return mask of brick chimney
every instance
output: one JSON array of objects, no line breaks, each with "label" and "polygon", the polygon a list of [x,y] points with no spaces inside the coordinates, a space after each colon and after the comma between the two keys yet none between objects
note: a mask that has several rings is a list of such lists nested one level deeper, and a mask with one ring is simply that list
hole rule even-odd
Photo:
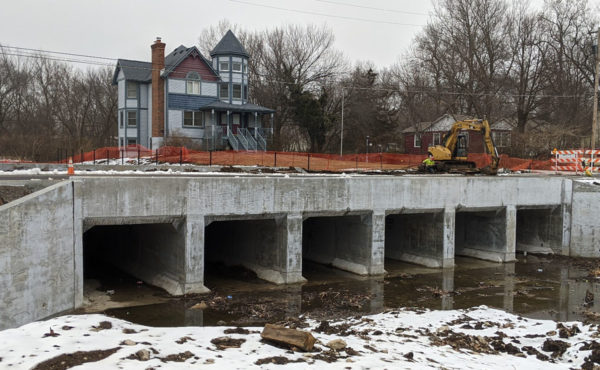
[{"label": "brick chimney", "polygon": [[164,80],[160,77],[161,71],[165,65],[165,48],[166,44],[162,42],[160,37],[157,37],[156,41],[151,45],[152,55],[152,135],[153,138],[164,137]]}]

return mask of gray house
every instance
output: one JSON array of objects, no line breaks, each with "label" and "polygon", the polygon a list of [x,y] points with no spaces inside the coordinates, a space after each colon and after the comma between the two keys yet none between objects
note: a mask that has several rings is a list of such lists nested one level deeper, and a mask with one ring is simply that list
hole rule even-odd
[{"label": "gray house", "polygon": [[165,45],[159,37],[151,46],[152,61],[148,62],[119,59],[113,77],[113,84],[118,85],[118,135],[120,147],[135,144],[154,149],[166,144],[169,138],[188,140],[207,150],[230,148],[236,150],[265,150],[272,129],[264,127],[272,125],[274,110],[254,104],[249,102],[248,54],[234,34],[229,30],[211,52],[209,61],[196,47],[179,46],[165,57]]}]

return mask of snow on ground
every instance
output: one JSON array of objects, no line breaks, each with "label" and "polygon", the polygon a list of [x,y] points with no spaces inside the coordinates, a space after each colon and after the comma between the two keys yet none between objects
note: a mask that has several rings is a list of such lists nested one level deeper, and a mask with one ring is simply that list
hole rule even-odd
[{"label": "snow on ground", "polygon": [[[580,349],[585,344],[599,352],[600,344],[593,342],[598,335],[597,327],[578,323],[560,323],[522,318],[502,311],[483,306],[467,310],[439,311],[408,309],[326,323],[300,319],[297,324],[305,322],[310,326],[302,329],[312,332],[317,340],[314,352],[295,352],[260,341],[261,328],[249,327],[247,332],[225,327],[191,327],[161,328],[147,327],[100,315],[71,315],[28,324],[19,328],[0,331],[0,368],[28,369],[56,356],[83,351],[117,349],[110,355],[95,362],[86,362],[77,369],[146,369],[150,368],[183,369],[205,364],[217,369],[249,369],[254,368],[281,369],[284,362],[286,369],[322,368],[331,369],[434,368],[459,369],[559,369],[580,368],[592,351]],[[244,340],[239,348],[218,349],[211,339],[225,337]],[[346,349],[331,350],[325,346],[333,339],[342,339],[347,345]],[[89,361],[98,358],[90,352],[72,356],[62,356],[59,361],[77,358]],[[225,343],[235,348],[234,340]]]}]

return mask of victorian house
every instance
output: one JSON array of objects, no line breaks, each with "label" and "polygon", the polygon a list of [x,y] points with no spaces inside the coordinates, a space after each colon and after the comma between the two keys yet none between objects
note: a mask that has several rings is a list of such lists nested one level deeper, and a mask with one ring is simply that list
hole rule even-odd
[{"label": "victorian house", "polygon": [[118,86],[118,130],[119,146],[138,144],[153,149],[169,143],[169,139],[183,139],[207,150],[230,148],[236,150],[266,150],[271,131],[274,110],[250,103],[251,88],[248,84],[248,53],[233,33],[229,30],[210,53],[210,61],[195,47],[178,46],[165,57],[165,45],[159,37],[151,46],[151,62],[118,59],[112,82]]}]

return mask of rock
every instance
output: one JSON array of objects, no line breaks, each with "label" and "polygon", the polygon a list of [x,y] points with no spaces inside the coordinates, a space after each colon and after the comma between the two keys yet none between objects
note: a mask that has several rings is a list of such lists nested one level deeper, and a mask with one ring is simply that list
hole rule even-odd
[{"label": "rock", "polygon": [[311,351],[316,340],[311,333],[295,329],[291,329],[276,325],[266,324],[261,335],[262,338],[268,341],[272,341],[287,345],[290,347],[294,346],[306,351]]},{"label": "rock", "polygon": [[203,310],[209,307],[208,306],[204,301],[201,301],[201,302],[194,305],[189,308],[192,309],[198,309]]},{"label": "rock", "polygon": [[129,339],[127,339],[123,341],[119,344],[123,345],[132,346],[138,344],[134,341]]},{"label": "rock", "polygon": [[150,358],[150,351],[149,351],[145,349],[142,349],[136,352],[136,357],[141,361],[148,361]]},{"label": "rock", "polygon": [[224,321],[222,319],[221,321],[220,319],[217,323],[217,326],[224,326],[228,324]]},{"label": "rock", "polygon": [[338,339],[337,339],[329,341],[326,345],[326,347],[338,351],[343,349],[346,348],[347,344],[344,340]]}]

